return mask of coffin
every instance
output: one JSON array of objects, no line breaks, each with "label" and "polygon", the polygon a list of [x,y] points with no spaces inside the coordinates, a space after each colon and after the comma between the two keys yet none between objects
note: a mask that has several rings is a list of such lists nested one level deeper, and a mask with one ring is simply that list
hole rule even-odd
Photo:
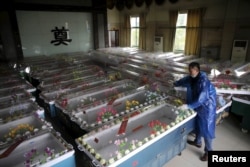
[{"label": "coffin", "polygon": [[83,109],[84,108],[78,108],[76,112],[73,112],[71,116],[71,120],[78,124],[82,129],[86,131],[90,131],[94,129],[96,129],[106,124],[109,124],[126,116],[135,115],[140,113],[144,108],[148,108],[152,107],[154,102],[159,102],[166,98],[165,96],[158,93],[149,91],[144,88],[132,92],[129,94],[121,97],[107,103],[102,104],[95,107]]},{"label": "coffin", "polygon": [[[74,167],[75,165],[74,151],[72,146],[68,144],[62,139],[60,135],[54,132],[50,132],[48,131],[36,136],[34,136],[23,141],[19,141],[20,144],[6,157],[1,157],[0,162],[1,162],[1,166],[11,166],[15,167],[32,166],[30,167],[39,166],[45,167],[50,166],[67,166]],[[0,154],[7,150],[5,149],[0,149]]]},{"label": "coffin", "polygon": [[0,124],[0,148],[5,148],[22,137],[29,137],[33,135],[37,135],[38,134],[43,132],[41,131],[45,131],[47,128],[51,128],[51,127],[50,123],[46,122],[42,119],[36,116],[36,114],[34,114],[12,121],[8,122],[4,124]]},{"label": "coffin", "polygon": [[44,99],[46,103],[54,103],[54,101],[64,95],[69,94],[70,94],[93,88],[97,86],[103,85],[103,84],[111,82],[111,81],[106,78],[102,77],[98,78],[94,77],[93,78],[89,78],[85,80],[81,80],[75,81],[67,82],[67,84],[60,84],[54,87],[52,86],[43,89],[43,91],[39,94],[40,98]]},{"label": "coffin", "polygon": [[245,133],[250,130],[250,101],[250,97],[245,95],[240,95],[242,96],[232,97],[232,101],[231,112],[242,117],[241,122],[240,124],[243,132]]},{"label": "coffin", "polygon": [[6,108],[12,105],[20,104],[21,103],[25,103],[26,101],[30,101],[30,100],[34,101],[34,97],[33,97],[29,94],[26,92],[21,93],[23,94],[17,94],[19,95],[14,94],[0,97],[0,109]]},{"label": "coffin", "polygon": [[[9,82],[4,82],[0,83],[0,90],[2,95],[2,92],[4,96],[4,93],[3,92],[7,91],[11,92],[12,89],[12,91],[20,89],[25,90],[29,92],[31,92],[35,91],[35,88],[32,86],[26,81],[22,79],[15,79],[15,78],[12,80],[7,81]],[[1,94],[0,96],[2,96]]]},{"label": "coffin", "polygon": [[105,64],[117,66],[118,65],[126,59],[125,57],[120,57],[113,53],[97,50],[95,50],[91,52],[91,54],[90,59],[94,61],[101,62],[99,63]]},{"label": "coffin", "polygon": [[[109,71],[103,75],[101,75],[97,76],[96,74],[92,75],[87,75],[83,77],[75,79],[73,78],[56,83],[58,84],[50,83],[46,84],[38,85],[37,89],[38,89],[43,93],[47,93],[56,91],[64,89],[69,89],[77,87],[84,84],[87,88],[88,85],[93,85],[98,82],[100,80],[101,83],[104,80],[108,81],[109,80],[113,81],[119,79],[121,79],[121,74],[117,74],[119,73],[112,70],[111,70]],[[93,84],[92,83],[93,81]]]},{"label": "coffin", "polygon": [[42,90],[42,91],[39,95],[38,102],[42,104],[47,112],[53,117],[55,116],[55,103],[54,105],[55,100],[66,94],[70,94],[75,92],[79,92],[85,90],[93,88],[97,86],[111,82],[111,80],[105,77],[92,77],[82,80],[76,80],[78,81],[71,80],[68,82],[63,83],[55,86],[49,85],[48,85],[42,88],[40,87],[38,88]]},{"label": "coffin", "polygon": [[98,105],[102,102],[106,101],[122,94],[122,93],[136,89],[138,86],[136,83],[131,80],[127,79],[119,81],[117,81],[100,86],[90,89],[83,91],[73,93],[62,96],[61,97],[61,98],[56,100],[55,103],[56,107],[60,109],[62,111],[66,113],[68,112],[72,112],[74,109],[84,107],[89,104]]},{"label": "coffin", "polygon": [[250,74],[250,63],[248,63],[244,65],[234,70],[234,71],[236,74],[236,76],[241,77],[247,75],[249,72]]},{"label": "coffin", "polygon": [[[139,85],[131,80],[127,79],[126,80],[122,80],[113,82],[86,90],[73,93],[74,94],[68,94],[63,96],[55,101],[55,111],[58,118],[67,128],[72,129],[75,124],[71,124],[73,123],[70,118],[71,114],[80,109],[80,110],[94,107],[108,102],[131,93],[137,90]],[[77,137],[81,136],[83,131],[79,129],[79,125],[75,128],[80,130],[73,134],[74,135],[81,134],[77,136]]]},{"label": "coffin", "polygon": [[43,117],[44,111],[41,107],[38,106],[35,102],[31,101],[22,101],[22,103],[19,103],[13,104],[5,108],[1,108],[0,111],[0,123],[5,123],[30,115],[35,113],[42,117]]},{"label": "coffin", "polygon": [[40,81],[42,85],[53,84],[57,84],[61,81],[66,81],[74,79],[76,80],[89,75],[97,75],[98,77],[98,73],[100,76],[101,74],[104,75],[104,72],[100,70],[96,69],[89,69],[85,70],[80,71],[79,69],[79,71],[77,70],[74,72],[64,74],[60,74],[50,77],[46,78],[42,78]]},{"label": "coffin", "polygon": [[94,65],[84,65],[77,67],[76,66],[76,65],[73,66],[68,66],[60,68],[53,69],[49,70],[45,70],[40,72],[35,72],[31,74],[31,77],[38,79],[45,78],[54,77],[60,75],[64,75],[72,73],[77,71],[81,71],[86,70],[93,69],[98,66]]},{"label": "coffin", "polygon": [[[142,111],[140,114],[135,116],[128,119],[124,119],[120,122],[117,123],[111,126],[104,126],[101,128],[84,135],[76,139],[76,143],[78,144],[78,148],[86,153],[93,160],[95,165],[112,166],[125,166],[130,164],[137,159],[140,165],[145,165],[152,159],[155,157],[146,157],[152,154],[154,156],[158,154],[158,151],[163,151],[161,149],[168,145],[168,147],[169,147],[175,144],[172,142],[182,141],[186,139],[184,136],[192,130],[194,125],[194,121],[188,126],[181,129],[178,128],[189,121],[193,120],[195,114],[192,110],[184,111],[178,111],[173,107],[165,103],[156,104],[154,108],[143,109],[147,112]],[[168,136],[170,133],[172,138],[169,142],[174,144],[168,144],[166,140],[166,145],[159,144],[158,141]],[[155,150],[154,152],[146,151],[148,149],[152,149],[151,146],[159,148],[160,150]],[[178,129],[182,131],[180,134],[173,132]],[[177,151],[180,152],[184,149],[184,145]],[[139,161],[142,157],[143,161]],[[137,157],[135,159],[132,157]],[[126,162],[128,159],[128,163]]]}]

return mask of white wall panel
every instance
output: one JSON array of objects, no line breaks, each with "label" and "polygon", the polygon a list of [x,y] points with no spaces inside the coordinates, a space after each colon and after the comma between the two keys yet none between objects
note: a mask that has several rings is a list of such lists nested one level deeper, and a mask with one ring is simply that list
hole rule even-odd
[{"label": "white wall panel", "polygon": [[[36,11],[17,11],[16,13],[21,40],[24,57],[30,56],[41,55],[48,55],[61,53],[76,52],[87,52],[93,48],[93,34],[92,17],[91,13],[77,12],[58,12]],[[50,31],[56,28],[54,27],[58,27],[58,29],[62,29],[63,25],[65,28],[68,24],[69,39],[73,40],[67,45],[61,44],[56,46],[50,41],[55,40],[54,33]]]}]

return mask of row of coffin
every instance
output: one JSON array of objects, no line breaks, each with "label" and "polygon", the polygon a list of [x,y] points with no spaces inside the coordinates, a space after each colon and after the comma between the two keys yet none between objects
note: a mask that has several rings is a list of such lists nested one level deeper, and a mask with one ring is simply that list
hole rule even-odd
[{"label": "row of coffin", "polygon": [[[205,71],[212,82],[215,85],[218,96],[218,100],[223,98],[221,96],[232,99],[232,103],[231,110],[234,113],[243,117],[241,124],[242,130],[245,132],[250,129],[250,118],[248,113],[250,101],[250,76],[249,78],[250,70],[250,62],[243,62],[233,63],[230,61],[217,60],[213,60],[208,57],[187,56],[183,54],[175,54],[171,52],[167,53],[151,53],[143,51],[138,50],[134,48],[125,48],[120,47],[116,48],[104,48],[93,51],[91,56],[100,61],[104,63],[109,62],[113,65],[117,64],[121,64],[118,69],[124,71],[132,70],[134,74],[144,75],[144,78],[148,78],[153,78],[153,80],[161,81],[161,83],[168,84],[168,80],[177,79],[188,73],[187,67],[189,63],[194,61],[200,63],[202,71]],[[218,105],[224,105],[226,100],[219,100]],[[109,57],[108,61],[104,59],[103,57]],[[183,90],[183,88],[174,88],[178,90]],[[111,61],[114,57],[116,61]],[[143,81],[147,81],[146,79]]]},{"label": "row of coffin", "polygon": [[[79,149],[83,151],[92,159],[94,164],[99,165],[113,165],[126,166],[136,159],[141,164],[152,166],[155,162],[147,162],[144,158],[148,153],[155,154],[160,151],[171,151],[164,158],[160,165],[181,152],[185,147],[186,137],[193,127],[193,120],[195,113],[192,111],[185,112],[176,110],[176,105],[182,104],[182,99],[177,97],[176,91],[172,88],[165,87],[165,92],[160,91],[161,85],[159,82],[149,83],[140,82],[137,77],[128,73],[111,68],[107,66],[98,66],[92,61],[87,61],[88,64],[84,63],[87,57],[83,56],[81,60],[78,56],[78,62],[82,62],[72,71],[70,65],[58,67],[49,61],[43,63],[35,64],[37,70],[24,74],[34,86],[38,82],[37,89],[39,93],[37,100],[43,106],[50,117],[55,117],[69,129],[72,136],[74,136]],[[146,151],[142,151],[136,156],[132,155],[145,147],[149,149],[156,148],[152,146],[161,140],[169,140],[164,150]],[[183,133],[177,134],[181,129],[187,129]],[[125,140],[121,147],[121,140]],[[130,156],[131,160],[126,161]],[[53,67],[48,70],[48,66]]]},{"label": "row of coffin", "polygon": [[[183,54],[175,54],[171,52],[167,53],[157,53],[147,52],[132,48],[116,47],[118,48],[104,48],[93,51],[91,56],[103,63],[109,62],[113,65],[122,64],[118,65],[118,69],[122,71],[126,71],[132,70],[134,75],[143,75],[144,77],[143,81],[150,82],[150,79],[159,81],[165,85],[169,86],[169,81],[178,79],[184,75],[188,74],[188,64],[194,61],[200,63],[202,71],[205,71],[212,82],[215,85],[218,96],[218,99],[226,98],[228,99],[222,100],[218,100],[218,105],[223,106],[229,99],[233,101],[232,102],[231,111],[234,113],[243,117],[241,124],[242,130],[245,132],[250,129],[250,118],[248,113],[250,101],[250,76],[249,78],[250,70],[250,62],[244,62],[232,63],[231,61],[215,60],[211,59],[207,57],[187,56]],[[179,91],[183,91],[183,88],[174,88]],[[103,58],[104,57],[109,57],[108,61]],[[117,60],[112,62],[112,59]],[[148,77],[149,79],[144,79]]]},{"label": "row of coffin", "polygon": [[75,166],[75,160],[74,156],[75,152],[71,144],[67,143],[58,132],[55,131],[49,122],[45,121],[44,114],[44,109],[37,105],[34,95],[32,95],[36,90],[31,84],[21,77],[19,72],[14,70],[6,65],[1,65],[0,82],[0,154],[0,166],[63,166],[63,164],[70,166]]},{"label": "row of coffin", "polygon": [[[162,161],[157,160],[143,163],[149,166],[155,163],[164,163],[177,154],[185,147],[185,137],[188,132],[192,130],[192,121],[195,114],[191,111],[185,112],[178,111],[175,107],[183,103],[183,91],[173,89],[170,82],[184,76],[187,72],[185,63],[177,63],[179,66],[170,65],[166,64],[163,69],[162,63],[147,61],[137,55],[124,57],[104,52],[100,55],[96,55],[94,51],[90,56],[85,56],[71,55],[69,59],[64,57],[45,59],[41,58],[39,61],[31,60],[26,64],[32,64],[32,69],[30,73],[25,75],[37,89],[39,93],[38,98],[38,103],[42,104],[50,116],[56,117],[73,132],[73,136],[77,138],[76,141],[80,149],[90,156],[97,165],[114,165],[125,166],[135,161],[139,164],[139,159],[148,153],[139,150],[151,149],[152,145],[158,143],[162,140],[167,140],[170,145],[166,145],[165,151],[170,150],[169,154],[163,154],[168,156],[162,157]],[[174,132],[177,132],[183,126],[188,130],[180,135],[174,140],[169,141]],[[231,104],[226,98],[225,102],[218,106],[218,113]],[[163,125],[156,132],[152,133],[152,127],[147,124]],[[161,155],[161,151],[157,150],[153,152],[157,152]],[[171,148],[175,146],[179,149]]]}]

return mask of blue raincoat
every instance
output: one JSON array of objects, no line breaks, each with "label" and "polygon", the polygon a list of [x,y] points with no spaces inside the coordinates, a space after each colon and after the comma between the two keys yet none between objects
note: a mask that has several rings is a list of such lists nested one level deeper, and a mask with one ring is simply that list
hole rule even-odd
[{"label": "blue raincoat", "polygon": [[188,107],[195,110],[197,112],[196,121],[197,124],[195,129],[197,134],[199,134],[205,138],[209,138],[211,139],[215,138],[216,115],[216,90],[207,77],[205,72],[200,72],[197,77],[193,78],[191,76],[187,76],[175,82],[174,81],[174,86],[179,86],[186,87],[187,89],[186,99]]}]

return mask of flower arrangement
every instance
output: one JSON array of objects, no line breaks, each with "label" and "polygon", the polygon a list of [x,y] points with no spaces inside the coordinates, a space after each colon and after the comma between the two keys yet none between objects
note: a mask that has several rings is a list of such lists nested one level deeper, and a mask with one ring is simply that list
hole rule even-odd
[{"label": "flower arrangement", "polygon": [[154,74],[155,74],[156,77],[161,77],[161,75],[162,71],[158,70],[156,70]]},{"label": "flower arrangement", "polygon": [[122,78],[120,77],[122,77],[120,72],[116,72],[115,74],[109,74],[108,78],[110,81],[114,81],[120,79]]},{"label": "flower arrangement", "polygon": [[183,103],[184,102],[180,99],[176,98],[175,100],[174,98],[174,102],[176,106],[181,106]]},{"label": "flower arrangement", "polygon": [[61,103],[62,108],[63,107],[66,107],[68,103],[68,99],[63,99]]},{"label": "flower arrangement", "polygon": [[110,119],[117,114],[117,111],[111,107],[103,107],[99,113],[98,111],[97,118],[97,122],[108,121],[106,120]]},{"label": "flower arrangement", "polygon": [[147,91],[146,94],[146,101],[147,101],[157,98],[155,97],[159,97],[159,96],[156,92]]},{"label": "flower arrangement", "polygon": [[128,139],[126,138],[122,139],[118,139],[114,141],[114,143],[118,148],[118,150],[116,153],[118,154],[118,151],[121,153],[124,154],[125,152],[126,147]]},{"label": "flower arrangement", "polygon": [[74,71],[73,72],[73,79],[76,80],[80,79],[81,77],[81,72],[76,70]]},{"label": "flower arrangement", "polygon": [[84,98],[80,100],[84,106],[85,105],[90,104],[95,102],[97,99],[92,97],[87,97],[85,98]]},{"label": "flower arrangement", "polygon": [[113,95],[119,94],[118,90],[117,89],[117,88],[112,87],[110,88],[106,91],[104,92],[104,96],[107,98]]},{"label": "flower arrangement", "polygon": [[114,76],[110,74],[108,77],[110,81],[115,81],[115,76]]},{"label": "flower arrangement", "polygon": [[215,84],[214,83],[215,87],[219,88],[230,89],[237,89],[237,85],[235,84],[233,84],[229,81],[231,80],[222,79],[224,80],[217,80]]},{"label": "flower arrangement", "polygon": [[[40,155],[39,151],[35,148],[33,148],[24,154],[25,160],[24,164],[25,164],[26,167],[30,167],[35,165],[37,163],[42,164],[46,162],[52,158],[55,158],[55,150],[50,148],[51,147],[47,147],[45,148],[43,153],[40,153],[43,155],[40,160]],[[39,156],[39,160],[38,158]]]},{"label": "flower arrangement", "polygon": [[130,153],[130,151],[135,150],[137,146],[136,146],[138,142],[138,140],[131,140],[129,143],[128,140],[129,139],[125,138],[123,139],[118,139],[114,141],[114,143],[118,148],[118,149],[115,153],[117,156],[122,155],[124,155]]},{"label": "flower arrangement", "polygon": [[146,64],[143,64],[141,67],[145,69],[147,69],[148,68]]},{"label": "flower arrangement", "polygon": [[115,77],[115,79],[121,79],[122,77],[121,73],[120,72],[116,72]]},{"label": "flower arrangement", "polygon": [[23,135],[28,132],[30,132],[30,133],[34,131],[34,127],[28,124],[19,124],[18,126],[10,130],[8,134],[5,135],[6,140],[7,139],[9,138],[13,139],[17,137],[19,135]]},{"label": "flower arrangement", "polygon": [[48,147],[47,146],[44,150],[44,155],[47,156],[53,156],[54,154],[54,149],[52,149]]},{"label": "flower arrangement", "polygon": [[149,90],[154,91],[150,93],[152,93],[153,94],[157,96],[159,96],[154,92],[159,92],[158,93],[160,92],[160,88],[159,85],[160,87],[159,83],[155,82],[153,82],[149,84]]},{"label": "flower arrangement", "polygon": [[25,159],[25,163],[24,163],[26,167],[32,166],[30,165],[34,163],[35,162],[33,162],[35,157],[39,155],[38,154],[37,149],[33,148],[32,149],[24,154]]},{"label": "flower arrangement", "polygon": [[3,122],[4,123],[18,119],[19,119],[25,116],[25,112],[23,109],[22,111],[14,112],[15,113],[10,113],[10,114],[5,116],[5,117],[0,118],[0,123]]},{"label": "flower arrangement", "polygon": [[101,68],[98,66],[93,66],[92,69],[92,71],[97,72],[97,71],[101,71]]},{"label": "flower arrangement", "polygon": [[134,107],[139,105],[139,101],[135,100],[130,100],[132,101],[127,100],[126,103],[126,110],[129,110]]},{"label": "flower arrangement", "polygon": [[191,111],[189,109],[188,111],[184,110],[177,110],[179,111],[175,111],[176,116],[177,114],[175,121],[175,123],[178,123],[183,120],[190,115],[191,115]]},{"label": "flower arrangement", "polygon": [[156,134],[157,132],[165,130],[167,128],[167,124],[162,122],[158,120],[153,120],[149,122],[148,125],[151,129],[151,133],[150,131],[151,134]]}]

